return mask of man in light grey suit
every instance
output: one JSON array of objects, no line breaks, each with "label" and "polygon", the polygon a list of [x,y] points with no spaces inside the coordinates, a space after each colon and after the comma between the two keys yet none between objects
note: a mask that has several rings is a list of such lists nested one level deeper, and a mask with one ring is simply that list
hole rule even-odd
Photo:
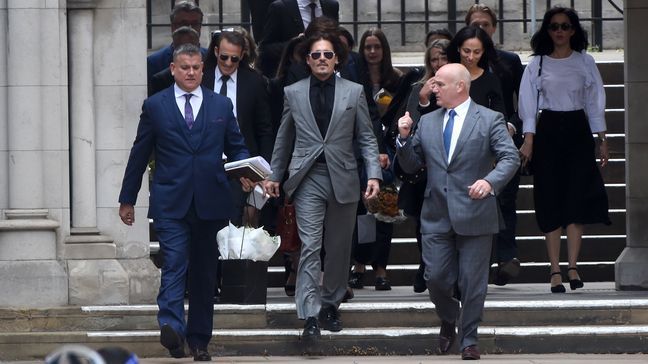
[{"label": "man in light grey suit", "polygon": [[[288,177],[283,186],[286,196],[294,200],[299,234],[302,244],[296,283],[296,305],[298,318],[306,321],[302,341],[313,342],[320,338],[320,326],[330,331],[339,331],[343,328],[337,310],[346,292],[350,254],[357,204],[362,192],[358,175],[355,148],[359,149],[364,160],[369,180],[364,193],[366,198],[374,198],[378,193],[381,176],[377,146],[362,86],[334,75],[336,65],[343,64],[347,53],[336,34],[318,33],[307,38],[304,56],[311,72],[311,76],[285,88],[284,110],[272,157],[272,175],[265,183],[265,191],[272,196],[278,196],[280,182],[288,171]],[[319,286],[321,270],[320,253],[323,244],[325,251],[323,286]]]},{"label": "man in light grey suit", "polygon": [[[433,91],[441,108],[422,117],[416,135],[410,136],[412,121],[408,114],[398,120],[399,132],[397,156],[404,171],[414,172],[424,165],[427,169],[427,183],[421,219],[423,257],[426,267],[425,277],[432,301],[441,320],[439,347],[442,353],[447,353],[456,338],[455,325],[460,316],[460,347],[463,359],[480,359],[477,331],[480,322],[487,290],[492,235],[500,230],[500,218],[496,196],[516,172],[520,163],[518,153],[508,133],[503,115],[475,103],[469,98],[470,74],[462,64],[447,64],[436,73]],[[458,284],[462,312],[454,290]]]}]

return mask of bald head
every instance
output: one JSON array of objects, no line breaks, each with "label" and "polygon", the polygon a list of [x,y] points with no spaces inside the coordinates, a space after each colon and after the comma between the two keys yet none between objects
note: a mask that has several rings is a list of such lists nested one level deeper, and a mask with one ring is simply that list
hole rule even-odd
[{"label": "bald head", "polygon": [[445,108],[454,108],[464,102],[469,98],[470,80],[470,74],[466,67],[459,63],[451,63],[443,66],[437,71],[434,77],[435,83],[433,90],[436,96],[438,106]]}]

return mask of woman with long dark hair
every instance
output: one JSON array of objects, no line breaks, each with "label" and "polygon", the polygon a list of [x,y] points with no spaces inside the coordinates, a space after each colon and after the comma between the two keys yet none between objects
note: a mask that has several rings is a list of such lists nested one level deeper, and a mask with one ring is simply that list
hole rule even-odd
[{"label": "woman with long dark hair", "polygon": [[494,45],[488,33],[476,26],[468,26],[459,30],[451,41],[447,49],[447,55],[450,63],[461,63],[469,70],[471,78],[470,96],[476,103],[502,113],[505,114],[505,108],[499,78],[489,69],[498,67],[497,56]]},{"label": "woman with long dark hair", "polygon": [[[392,65],[390,46],[383,31],[378,28],[370,28],[362,34],[359,46],[360,80],[364,86],[365,94],[375,99],[381,119],[388,108],[401,83],[403,74]],[[364,288],[363,280],[365,271],[365,265],[371,264],[375,274],[374,286],[376,290],[391,290],[391,285],[387,278],[386,268],[388,263],[394,224],[376,220],[376,242],[367,244],[358,244],[354,242],[353,258],[355,262],[349,281],[350,288]],[[383,182],[387,181],[392,177],[388,168],[390,164],[388,154],[381,152],[380,157],[380,164],[383,171]],[[364,206],[360,204],[358,210],[358,214],[365,214]],[[382,130],[375,130],[376,138],[382,138]],[[383,125],[390,125],[383,121]]]},{"label": "woman with long dark hair", "polygon": [[[608,153],[604,113],[605,105],[605,95],[602,80],[593,58],[585,52],[588,45],[586,33],[581,26],[577,13],[573,9],[562,7],[554,7],[546,12],[540,30],[530,39],[534,56],[524,72],[520,88],[519,112],[523,122],[524,142],[520,150],[523,165],[532,162],[534,175],[534,199],[537,223],[544,234],[551,266],[550,276],[552,293],[565,293],[559,262],[562,229],[566,229],[568,254],[567,276],[572,290],[584,287],[577,269],[577,261],[581,245],[584,224],[602,223],[609,224],[607,197],[602,178],[596,163],[594,133],[598,134],[601,166],[607,165]],[[541,114],[536,124],[536,115],[539,110]]]}]

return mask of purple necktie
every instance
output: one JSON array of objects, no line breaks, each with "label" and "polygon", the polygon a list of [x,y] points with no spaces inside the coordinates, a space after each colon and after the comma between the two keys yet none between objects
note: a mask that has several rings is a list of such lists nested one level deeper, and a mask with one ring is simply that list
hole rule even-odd
[{"label": "purple necktie", "polygon": [[193,95],[190,93],[188,93],[183,96],[186,98],[185,109],[185,121],[189,129],[192,129],[194,122],[193,110],[191,105],[190,103],[190,99]]}]

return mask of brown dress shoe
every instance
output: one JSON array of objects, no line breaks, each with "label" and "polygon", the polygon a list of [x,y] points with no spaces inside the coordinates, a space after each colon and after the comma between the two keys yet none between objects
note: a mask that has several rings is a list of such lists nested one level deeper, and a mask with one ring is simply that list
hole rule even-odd
[{"label": "brown dress shoe", "polygon": [[440,330],[439,339],[439,349],[442,354],[444,354],[448,352],[452,346],[456,337],[455,324],[450,322],[442,321]]},{"label": "brown dress shoe", "polygon": [[480,358],[480,353],[478,348],[476,345],[472,345],[463,349],[461,356],[462,360],[479,360]]}]

